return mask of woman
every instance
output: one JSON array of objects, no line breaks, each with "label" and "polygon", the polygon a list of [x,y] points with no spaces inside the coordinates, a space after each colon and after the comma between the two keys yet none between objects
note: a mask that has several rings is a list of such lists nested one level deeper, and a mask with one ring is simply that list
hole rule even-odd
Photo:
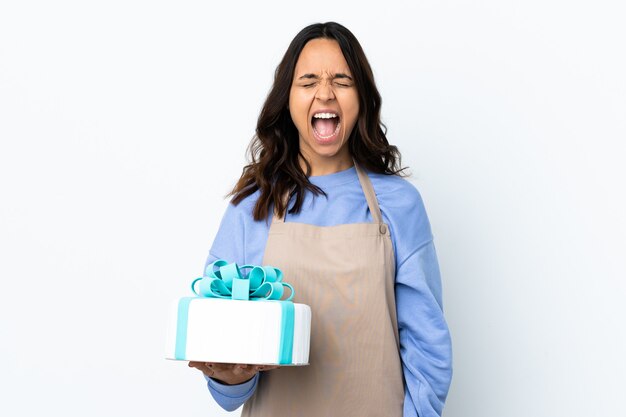
[{"label": "woman", "polygon": [[269,264],[281,268],[297,292],[294,301],[310,305],[313,312],[310,363],[307,367],[270,367],[190,362],[190,366],[200,369],[207,378],[210,392],[221,406],[230,411],[245,403],[242,416],[440,416],[451,379],[451,340],[443,314],[439,271],[429,223],[420,195],[414,187],[398,175],[401,171],[399,150],[387,142],[380,118],[381,101],[370,66],[355,36],[343,26],[332,22],[307,26],[293,39],[276,71],[274,84],[262,109],[250,151],[252,162],[244,168],[207,260],[207,264],[219,258],[250,264]]}]

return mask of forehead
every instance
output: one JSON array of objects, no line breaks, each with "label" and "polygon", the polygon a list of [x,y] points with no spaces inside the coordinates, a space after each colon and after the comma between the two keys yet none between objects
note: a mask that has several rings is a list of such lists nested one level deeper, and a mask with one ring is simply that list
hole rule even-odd
[{"label": "forehead", "polygon": [[350,74],[350,70],[337,41],[329,39],[313,39],[306,44],[301,52],[295,67],[295,77],[308,73],[318,74],[325,73],[341,73]]}]

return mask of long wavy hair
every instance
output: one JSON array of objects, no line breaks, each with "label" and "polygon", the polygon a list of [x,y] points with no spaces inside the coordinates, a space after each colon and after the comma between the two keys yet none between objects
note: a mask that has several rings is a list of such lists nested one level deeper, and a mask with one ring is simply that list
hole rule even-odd
[{"label": "long wavy hair", "polygon": [[[233,196],[232,203],[236,205],[248,196],[260,190],[253,212],[254,220],[266,219],[273,205],[278,216],[283,216],[289,202],[295,195],[295,201],[288,213],[298,213],[301,209],[307,189],[317,195],[326,193],[307,179],[312,168],[300,152],[298,131],[291,118],[288,107],[291,87],[297,61],[303,48],[310,40],[322,38],[337,41],[353,76],[359,99],[359,112],[357,122],[348,139],[349,152],[356,163],[370,171],[390,175],[401,175],[405,168],[401,168],[401,156],[397,147],[390,145],[386,137],[386,127],[380,120],[381,97],[376,87],[371,67],[356,37],[346,27],[334,22],[311,24],[297,34],[290,44],[275,72],[274,82],[259,115],[255,134],[248,148],[250,163],[244,167],[240,178],[229,196]],[[306,172],[301,168],[300,159],[305,163]]]}]

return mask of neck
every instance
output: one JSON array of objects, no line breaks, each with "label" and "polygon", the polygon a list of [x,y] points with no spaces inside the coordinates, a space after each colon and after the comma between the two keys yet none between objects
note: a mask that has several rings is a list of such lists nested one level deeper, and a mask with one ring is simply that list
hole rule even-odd
[{"label": "neck", "polygon": [[[317,159],[306,158],[311,168],[310,176],[317,176],[328,175],[345,170],[353,166],[353,160],[349,155],[345,158],[328,160],[323,158]],[[300,157],[300,165],[302,170],[306,172],[306,165],[302,157]]]}]

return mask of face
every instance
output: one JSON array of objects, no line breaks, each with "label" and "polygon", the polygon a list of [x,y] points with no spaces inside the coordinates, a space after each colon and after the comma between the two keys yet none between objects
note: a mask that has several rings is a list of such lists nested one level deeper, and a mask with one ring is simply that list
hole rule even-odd
[{"label": "face", "polygon": [[329,39],[315,39],[308,42],[302,50],[296,65],[289,98],[289,108],[292,119],[299,133],[300,150],[312,167],[314,175],[333,172],[350,167],[352,162],[347,143],[358,117],[359,109],[358,93],[354,83],[352,74],[337,42]]}]

